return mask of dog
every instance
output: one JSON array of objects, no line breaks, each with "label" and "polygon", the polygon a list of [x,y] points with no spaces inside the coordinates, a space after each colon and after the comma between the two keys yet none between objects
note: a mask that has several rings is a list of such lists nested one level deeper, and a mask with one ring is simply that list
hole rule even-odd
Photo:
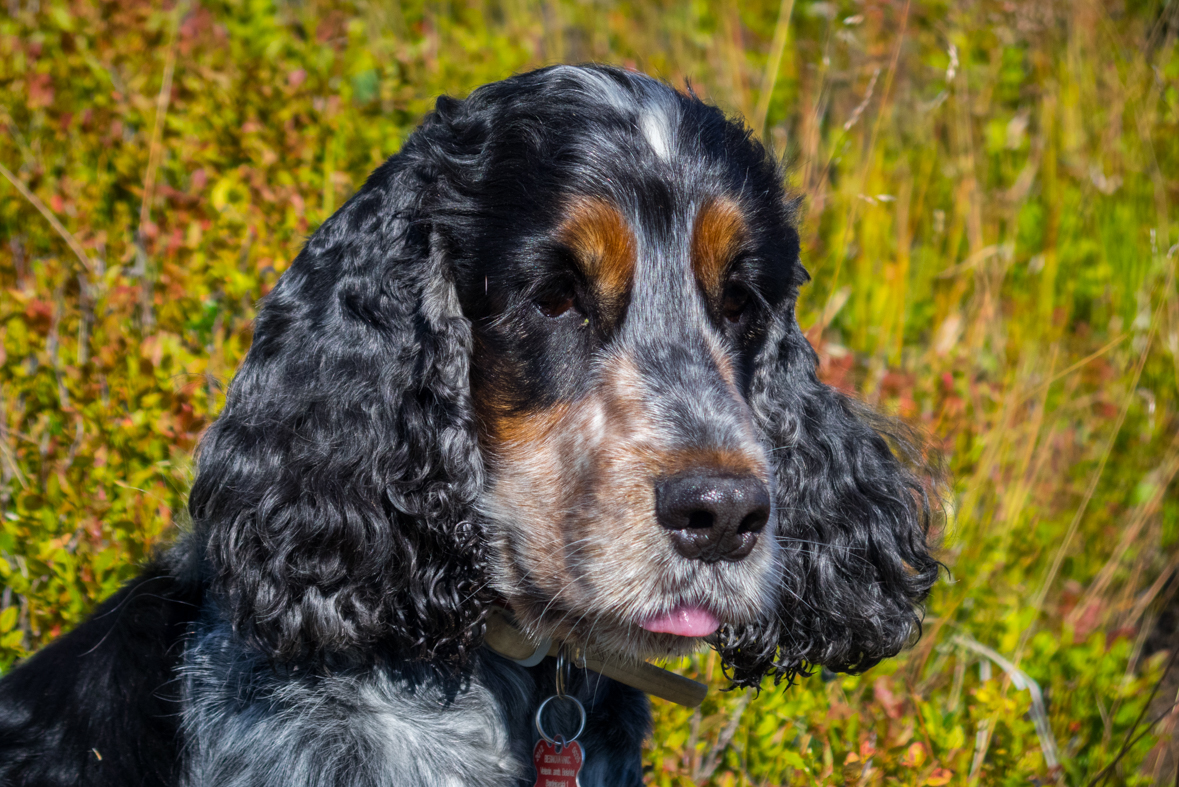
[{"label": "dog", "polygon": [[[654,78],[603,66],[555,66],[478,88],[465,101],[444,97],[403,146],[315,233],[260,306],[251,348],[229,389],[224,410],[202,439],[190,501],[191,530],[82,624],[0,680],[0,785],[527,785],[536,782],[537,707],[557,690],[552,657],[528,667],[483,647],[489,614],[504,614],[529,638],[591,649],[623,664],[715,647],[733,684],[747,688],[824,668],[855,673],[891,656],[919,636],[923,602],[939,573],[931,544],[932,492],[905,431],[817,379],[817,357],[794,317],[798,289],[810,279],[799,259],[798,200],[784,189],[782,169],[739,120]],[[581,786],[638,785],[651,712],[643,691],[592,671],[573,669],[560,689],[585,708]],[[554,703],[548,729],[577,726],[573,703]]]}]

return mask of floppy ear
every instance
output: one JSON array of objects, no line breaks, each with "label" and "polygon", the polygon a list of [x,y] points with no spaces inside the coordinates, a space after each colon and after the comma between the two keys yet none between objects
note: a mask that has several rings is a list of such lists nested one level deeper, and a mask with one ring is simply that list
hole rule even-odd
[{"label": "floppy ear", "polygon": [[468,379],[471,330],[459,307],[446,261],[435,240],[431,212],[473,135],[459,141],[443,112],[459,103],[440,99],[438,110],[349,202],[319,228],[260,307],[251,348],[228,393],[225,409],[201,443],[197,478],[189,502],[198,543],[203,544],[213,592],[238,633],[276,661],[352,653],[379,642],[402,653],[461,662],[481,638],[485,603],[484,538],[471,510],[485,477],[473,425]]},{"label": "floppy ear", "polygon": [[[790,679],[818,664],[836,671],[860,672],[897,653],[920,633],[921,604],[937,577],[940,564],[928,553],[931,503],[926,485],[905,463],[921,463],[920,455],[904,427],[878,415],[817,379],[817,356],[797,326],[792,309],[786,309],[770,332],[751,385],[751,407],[769,445],[775,470],[781,575],[780,605],[763,625],[725,633],[720,650],[738,685],[756,685],[765,673]],[[890,444],[907,460],[898,459]]]}]

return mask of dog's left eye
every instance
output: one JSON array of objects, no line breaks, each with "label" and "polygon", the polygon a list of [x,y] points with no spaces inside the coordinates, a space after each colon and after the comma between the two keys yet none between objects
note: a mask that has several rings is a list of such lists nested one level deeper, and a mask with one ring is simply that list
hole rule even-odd
[{"label": "dog's left eye", "polygon": [[731,323],[740,323],[750,304],[752,296],[747,287],[738,283],[729,283],[725,288],[721,310],[726,320]]}]

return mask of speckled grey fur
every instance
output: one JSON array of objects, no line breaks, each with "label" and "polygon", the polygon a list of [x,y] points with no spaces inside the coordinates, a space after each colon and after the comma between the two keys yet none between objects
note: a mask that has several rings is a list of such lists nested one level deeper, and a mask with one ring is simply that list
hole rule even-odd
[{"label": "speckled grey fur", "polygon": [[[277,670],[237,642],[225,622],[200,624],[192,639],[182,670],[186,697],[183,724],[186,741],[184,786],[189,787],[298,787],[324,786],[520,787],[536,783],[530,755],[538,737],[532,721],[538,704],[553,692],[554,659],[548,659],[532,669],[523,667],[483,650],[467,679],[446,686],[425,666],[389,660],[376,668],[346,669],[319,677]],[[580,780],[583,787],[621,787],[641,784],[641,746],[650,726],[648,703],[640,692],[595,674],[575,672],[570,690],[587,708],[587,727],[580,740],[588,755]],[[546,726],[572,732],[574,710],[554,702],[546,712]]]}]

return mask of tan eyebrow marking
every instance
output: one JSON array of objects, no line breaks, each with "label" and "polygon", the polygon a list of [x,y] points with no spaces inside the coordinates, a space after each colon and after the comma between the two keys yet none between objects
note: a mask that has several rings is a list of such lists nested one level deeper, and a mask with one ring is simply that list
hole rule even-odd
[{"label": "tan eyebrow marking", "polygon": [[734,258],[751,237],[743,214],[736,202],[729,197],[713,198],[702,207],[697,215],[693,231],[691,258],[693,270],[699,282],[710,296],[719,299],[726,271]]},{"label": "tan eyebrow marking", "polygon": [[605,300],[615,302],[622,299],[629,289],[634,273],[636,254],[636,241],[628,222],[616,206],[600,198],[585,197],[576,199],[568,209],[568,216],[558,230],[558,238],[574,252],[585,273]]}]

